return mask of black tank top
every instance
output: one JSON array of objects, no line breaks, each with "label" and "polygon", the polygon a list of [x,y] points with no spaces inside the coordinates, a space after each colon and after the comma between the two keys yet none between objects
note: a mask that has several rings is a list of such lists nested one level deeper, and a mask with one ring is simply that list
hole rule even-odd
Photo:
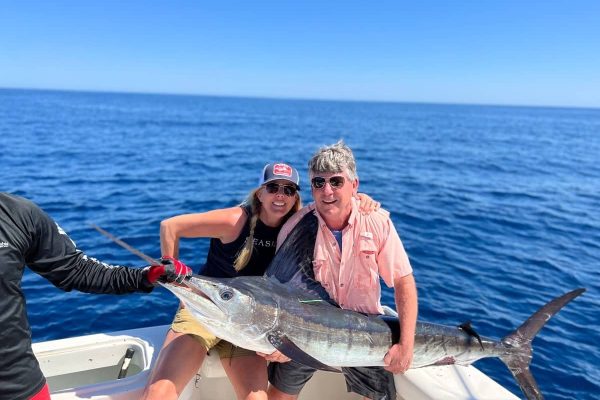
[{"label": "black tank top", "polygon": [[241,271],[237,272],[233,266],[238,254],[243,247],[250,231],[250,217],[251,213],[250,206],[243,205],[242,209],[248,217],[246,222],[239,236],[232,242],[226,244],[222,243],[220,239],[215,238],[211,239],[209,251],[207,257],[206,263],[200,270],[201,275],[220,278],[224,277],[226,278],[238,276],[258,276],[263,275],[267,267],[273,258],[276,250],[276,239],[281,227],[270,227],[266,225],[258,218],[254,233],[254,246],[251,257],[248,263]]}]

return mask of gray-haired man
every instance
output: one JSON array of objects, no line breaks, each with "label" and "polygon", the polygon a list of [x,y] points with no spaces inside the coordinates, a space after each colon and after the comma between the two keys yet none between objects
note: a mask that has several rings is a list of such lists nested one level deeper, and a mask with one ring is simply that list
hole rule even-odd
[{"label": "gray-haired man", "polygon": [[[295,225],[308,213],[314,213],[318,220],[318,230],[316,236],[313,261],[313,271],[316,279],[342,308],[373,314],[382,314],[380,278],[390,287],[394,288],[396,305],[400,321],[400,342],[391,347],[384,359],[387,367],[344,368],[348,389],[371,399],[395,399],[396,393],[392,373],[403,373],[409,368],[412,361],[417,314],[417,291],[410,264],[399,237],[387,211],[382,210],[366,215],[360,214],[354,197],[359,185],[354,156],[350,148],[341,141],[336,144],[319,149],[308,163],[314,203],[297,212],[283,227],[278,237],[277,244],[281,245]],[[269,399],[296,399],[305,383],[311,378],[314,370],[291,361],[282,363],[272,362],[269,367]],[[274,361],[283,361],[287,358],[276,351],[268,359]]]}]

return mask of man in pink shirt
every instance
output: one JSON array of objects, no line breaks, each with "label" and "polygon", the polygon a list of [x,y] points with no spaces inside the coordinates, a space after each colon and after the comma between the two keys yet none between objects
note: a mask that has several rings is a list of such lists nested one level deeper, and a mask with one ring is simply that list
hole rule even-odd
[{"label": "man in pink shirt", "polygon": [[[372,314],[382,314],[380,276],[388,287],[393,287],[400,325],[400,342],[391,347],[384,359],[387,367],[344,368],[348,389],[371,399],[392,400],[396,395],[392,373],[403,373],[411,366],[417,315],[417,291],[410,264],[399,237],[387,211],[381,210],[365,215],[360,214],[355,198],[358,187],[358,179],[354,157],[350,148],[341,141],[336,144],[319,149],[309,162],[309,172],[314,203],[297,212],[283,227],[276,243],[281,244],[300,220],[308,213],[314,213],[318,221],[313,260],[313,271],[316,279],[341,308]],[[302,388],[315,370],[291,361],[287,362],[271,362],[269,369],[269,399],[296,399]],[[274,361],[286,361],[286,357],[277,352],[267,358]]]}]

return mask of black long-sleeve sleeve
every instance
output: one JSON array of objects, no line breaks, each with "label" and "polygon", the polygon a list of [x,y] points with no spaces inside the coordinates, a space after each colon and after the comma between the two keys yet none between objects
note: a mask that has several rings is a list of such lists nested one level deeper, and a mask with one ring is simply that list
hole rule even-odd
[{"label": "black long-sleeve sleeve", "polygon": [[34,234],[32,246],[26,256],[26,264],[33,270],[47,279],[59,288],[68,291],[75,289],[83,292],[96,293],[111,293],[116,294],[129,293],[137,291],[148,292],[154,287],[145,280],[145,272],[141,269],[106,264],[86,255],[77,249],[74,243],[51,218],[39,209],[32,209],[32,220],[34,224]]}]

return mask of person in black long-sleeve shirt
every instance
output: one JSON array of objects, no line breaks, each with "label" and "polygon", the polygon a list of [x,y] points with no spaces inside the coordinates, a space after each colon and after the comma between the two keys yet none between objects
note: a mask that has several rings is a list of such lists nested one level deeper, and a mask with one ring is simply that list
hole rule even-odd
[{"label": "person in black long-sleeve shirt", "polygon": [[144,268],[135,268],[109,265],[87,256],[76,248],[75,244],[49,216],[31,201],[11,194],[0,193],[0,400],[50,399],[48,387],[31,347],[31,332],[27,317],[21,282],[25,266],[47,279],[58,288],[66,291],[77,290],[82,292],[120,294],[136,292],[150,292],[157,280],[169,282],[180,281],[191,274],[191,270],[176,259],[162,259],[162,265],[155,265]]}]

